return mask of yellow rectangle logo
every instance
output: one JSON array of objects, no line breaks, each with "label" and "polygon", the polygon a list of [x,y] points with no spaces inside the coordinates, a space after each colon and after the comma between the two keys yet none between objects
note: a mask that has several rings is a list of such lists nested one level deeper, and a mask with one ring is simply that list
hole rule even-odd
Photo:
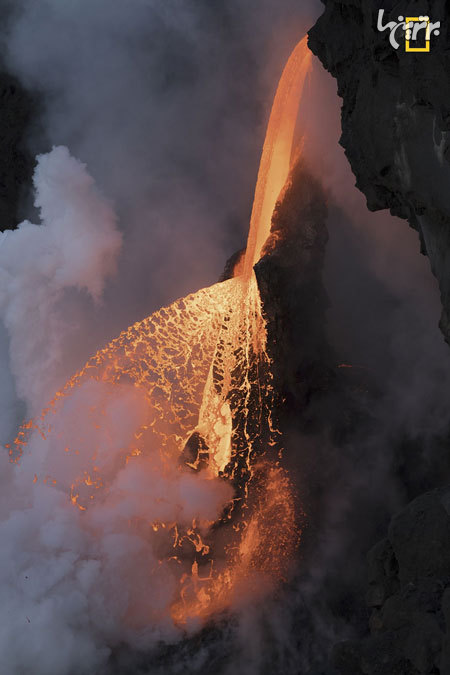
[{"label": "yellow rectangle logo", "polygon": [[426,22],[426,36],[425,38],[426,46],[421,48],[415,47],[410,46],[411,35],[414,31],[414,26],[409,24],[419,23],[423,23],[423,17],[405,17],[406,28],[405,51],[410,52],[430,52],[430,22],[429,18]]}]

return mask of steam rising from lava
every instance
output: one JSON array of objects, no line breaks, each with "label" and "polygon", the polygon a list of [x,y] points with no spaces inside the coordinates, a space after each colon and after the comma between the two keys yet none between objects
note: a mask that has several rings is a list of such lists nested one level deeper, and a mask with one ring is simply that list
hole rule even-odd
[{"label": "steam rising from lava", "polygon": [[34,414],[42,406],[42,400],[51,396],[60,378],[62,347],[67,330],[55,316],[55,307],[61,302],[63,291],[69,287],[84,290],[96,301],[100,299],[106,280],[115,272],[117,257],[123,240],[117,229],[116,217],[111,206],[98,192],[84,165],[72,158],[65,147],[57,147],[48,154],[39,156],[34,176],[35,206],[39,209],[42,225],[35,225],[25,220],[16,231],[0,234],[0,309],[11,339],[11,361],[18,393]]},{"label": "steam rising from lava", "polygon": [[[145,646],[152,636],[169,637],[180,626],[195,628],[214,612],[234,606],[285,576],[298,539],[291,482],[281,463],[281,440],[272,415],[273,394],[270,356],[266,344],[266,328],[253,266],[259,259],[270,230],[271,214],[289,173],[294,130],[300,94],[311,62],[305,38],[295,49],[282,76],[270,118],[256,189],[246,256],[233,278],[188,296],[138,322],[93,356],[37,416],[22,426],[9,453],[16,466],[13,480],[20,509],[37,507],[55,526],[47,531],[30,526],[30,542],[24,542],[20,570],[24,607],[30,591],[38,607],[27,620],[32,625],[42,625],[49,613],[60,612],[62,623],[72,623],[64,617],[67,576],[74,576],[83,592],[73,620],[76,626],[81,613],[95,611],[103,618],[84,647],[100,662],[106,655],[96,648],[105,634],[110,645],[125,635],[130,643]],[[114,233],[114,216],[107,210],[106,251],[88,261],[86,281],[83,268],[54,273],[60,284],[85,285],[95,298],[121,240]],[[50,551],[66,560],[58,572],[49,569],[48,582],[39,589],[23,581],[39,577],[27,556],[39,541],[43,566]],[[54,219],[68,220],[65,213],[52,213],[38,196],[43,218],[50,226]],[[0,529],[14,528],[14,520],[27,517],[24,509],[3,523]],[[56,149],[52,157],[63,158],[76,174],[75,166],[64,149]],[[105,270],[89,283],[90,262]],[[13,662],[22,659],[13,645],[3,645]],[[120,579],[121,592],[112,598],[108,589]],[[78,533],[74,541],[67,541],[67,523]],[[60,673],[50,658],[45,673]],[[42,157],[35,179],[51,159]],[[70,631],[62,630],[61,639],[69,640]],[[56,590],[49,602],[49,589]]]}]

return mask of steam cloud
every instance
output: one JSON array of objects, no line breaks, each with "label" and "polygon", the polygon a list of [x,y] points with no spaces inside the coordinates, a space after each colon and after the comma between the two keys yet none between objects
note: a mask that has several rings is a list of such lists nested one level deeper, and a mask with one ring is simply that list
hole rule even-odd
[{"label": "steam cloud", "polygon": [[[111,647],[125,642],[137,649],[146,648],[160,639],[173,640],[180,636],[171,622],[169,610],[177,580],[158,560],[159,550],[145,527],[142,533],[130,529],[129,523],[140,518],[147,523],[160,520],[191,524],[193,518],[214,520],[231,495],[223,482],[209,480],[162,466],[158,447],[150,456],[134,461],[115,474],[111,467],[104,476],[111,481],[107,497],[82,512],[68,504],[67,491],[53,488],[41,481],[33,483],[33,474],[45,475],[45,470],[50,467],[60,486],[71,480],[57,454],[62,449],[34,434],[20,465],[14,470],[2,454],[2,519],[0,533],[3,543],[0,554],[0,594],[2,605],[2,624],[0,632],[0,667],[4,673],[32,672],[41,675],[96,672],[107,660]],[[131,386],[116,386],[112,395],[105,383],[88,382],[66,403],[62,413],[55,420],[53,435],[80,450],[76,461],[82,462],[95,444],[101,448],[100,461],[112,467],[121,448],[130,442],[146,411],[146,403]],[[98,431],[80,430],[80,419],[85,419],[102,398],[109,396]]]},{"label": "steam cloud", "polygon": [[121,245],[121,236],[117,229],[116,217],[107,202],[101,198],[82,164],[70,156],[66,147],[56,147],[49,154],[38,156],[34,177],[35,205],[39,210],[42,224],[37,226],[25,220],[15,231],[7,231],[0,235],[0,312],[10,338],[11,366],[16,382],[17,393],[27,404],[31,414],[37,413],[42,401],[49,398],[59,385],[64,358],[64,340],[70,328],[69,317],[59,310],[65,288],[76,288],[86,291],[94,301],[99,301],[106,281],[115,271],[117,258]]}]

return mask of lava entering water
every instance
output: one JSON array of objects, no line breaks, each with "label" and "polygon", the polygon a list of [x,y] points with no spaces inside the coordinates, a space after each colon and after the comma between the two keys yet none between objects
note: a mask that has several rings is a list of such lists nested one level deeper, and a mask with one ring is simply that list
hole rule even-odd
[{"label": "lava entering water", "polygon": [[[237,595],[260,583],[261,578],[282,578],[298,540],[293,496],[287,472],[280,467],[280,436],[272,421],[272,384],[271,365],[266,346],[266,327],[253,266],[260,258],[269,233],[274,206],[288,178],[297,111],[311,56],[304,38],[293,51],[280,80],[270,118],[259,171],[246,254],[234,277],[177,301],[124,331],[118,338],[96,353],[79,373],[73,376],[42,412],[41,417],[23,425],[9,454],[17,462],[31,435],[38,438],[46,455],[34,479],[67,490],[73,506],[85,512],[105,500],[112,482],[123,467],[133,462],[143,472],[158,450],[158,471],[188,472],[208,480],[220,480],[232,487],[229,502],[218,521],[192,521],[187,527],[172,518],[149,522],[131,520],[129,526],[161,540],[159,564],[172,567],[180,585],[171,605],[172,620],[181,625],[191,618],[204,618],[230,604]],[[126,441],[114,430],[114,413],[117,400],[122,394],[130,399],[129,425],[135,425]]]}]

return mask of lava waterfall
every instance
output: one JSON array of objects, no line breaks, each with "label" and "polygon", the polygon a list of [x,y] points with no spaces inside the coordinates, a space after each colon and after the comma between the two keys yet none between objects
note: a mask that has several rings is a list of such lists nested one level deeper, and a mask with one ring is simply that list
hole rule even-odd
[{"label": "lava waterfall", "polygon": [[[289,476],[282,463],[282,440],[273,411],[274,386],[264,313],[253,267],[264,254],[274,209],[298,154],[292,150],[298,108],[311,60],[305,37],[294,50],[280,80],[269,121],[257,183],[246,252],[235,266],[232,278],[180,299],[130,327],[97,352],[44,409],[39,417],[24,423],[10,449],[11,462],[32,467],[33,482],[66,493],[82,524],[93,535],[102,528],[108,508],[112,514],[125,493],[129,495],[117,516],[121,521],[120,536],[137,536],[148,543],[154,555],[147,559],[140,551],[139,564],[148,576],[167,580],[167,595],[157,604],[140,591],[130,595],[122,617],[130,627],[171,620],[177,626],[194,625],[285,577],[299,538],[294,496]],[[129,554],[128,574],[135,575],[133,553]]]}]

